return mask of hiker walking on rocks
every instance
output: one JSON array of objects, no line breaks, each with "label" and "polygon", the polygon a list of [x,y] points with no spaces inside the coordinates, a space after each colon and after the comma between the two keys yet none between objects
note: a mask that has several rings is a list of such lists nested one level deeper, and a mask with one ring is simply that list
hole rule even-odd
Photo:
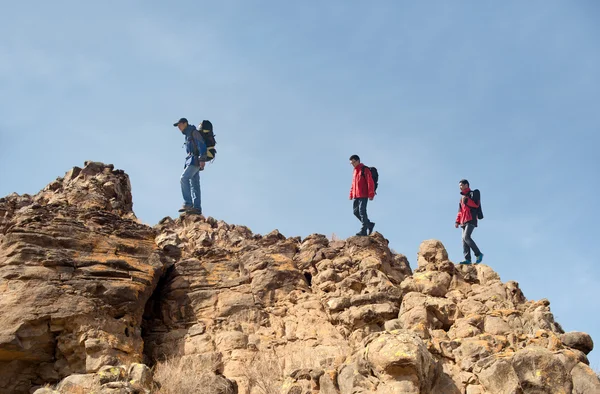
[{"label": "hiker walking on rocks", "polygon": [[455,228],[462,227],[462,235],[464,259],[460,264],[471,264],[471,249],[474,252],[476,259],[475,265],[481,263],[483,255],[474,241],[471,236],[473,231],[477,225],[478,217],[483,218],[480,208],[480,195],[479,190],[471,190],[469,183],[466,179],[462,179],[459,183],[461,198],[459,204],[458,212],[455,223]]},{"label": "hiker walking on rocks", "polygon": [[200,178],[199,174],[204,168],[205,162],[200,160],[206,155],[206,145],[200,133],[194,126],[189,124],[187,118],[182,118],[172,125],[177,127],[185,137],[185,145],[187,156],[185,161],[184,170],[180,179],[182,193],[184,202],[182,208],[178,211],[183,213],[202,214],[201,201]]},{"label": "hiker walking on rocks", "polygon": [[367,204],[369,200],[373,200],[375,193],[375,183],[373,179],[372,173],[370,168],[361,163],[358,155],[352,155],[350,158],[350,162],[354,168],[353,177],[350,193],[350,200],[353,200],[353,211],[355,216],[361,221],[362,225],[361,231],[355,234],[359,236],[365,236],[372,233],[375,223],[370,221],[367,214]]}]

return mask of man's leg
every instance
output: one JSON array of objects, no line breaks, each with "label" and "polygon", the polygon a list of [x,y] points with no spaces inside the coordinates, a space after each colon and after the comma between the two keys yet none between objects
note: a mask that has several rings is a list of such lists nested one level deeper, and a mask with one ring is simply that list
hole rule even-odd
[{"label": "man's leg", "polygon": [[197,172],[191,177],[191,194],[193,205],[193,207],[201,213],[202,212],[201,205],[201,196],[200,181],[200,177],[199,173],[201,166],[196,166]]},{"label": "man's leg", "polygon": [[182,194],[184,202],[184,207],[193,207],[193,203],[191,193],[191,179],[196,172],[193,166],[189,165],[185,167],[180,179]]},{"label": "man's leg", "polygon": [[476,256],[479,256],[481,253],[475,242],[472,239],[471,235],[475,227],[471,224],[466,224],[463,230],[463,250],[466,260],[471,261],[471,257],[470,250],[472,249]]},{"label": "man's leg", "polygon": [[360,219],[362,223],[362,230],[360,231],[366,231],[370,224],[367,213],[367,208],[368,198],[361,198],[360,201],[359,205],[360,205],[359,209]]},{"label": "man's leg", "polygon": [[362,222],[360,213],[359,212],[359,208],[360,204],[359,199],[354,199],[353,202],[353,212],[357,219]]}]

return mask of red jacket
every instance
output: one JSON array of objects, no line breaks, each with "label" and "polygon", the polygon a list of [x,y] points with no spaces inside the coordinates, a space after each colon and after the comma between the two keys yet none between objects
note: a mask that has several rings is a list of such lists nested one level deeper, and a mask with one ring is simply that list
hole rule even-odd
[{"label": "red jacket", "polygon": [[[455,223],[460,225],[464,225],[469,222],[472,222],[476,226],[477,223],[476,210],[479,206],[479,202],[472,199],[468,196],[471,191],[469,188],[467,188],[461,191],[461,199],[459,204],[459,208]],[[464,201],[466,197],[466,202]]]},{"label": "red jacket", "polygon": [[365,165],[361,163],[354,167],[353,179],[350,192],[350,199],[367,198],[372,199],[375,195],[375,187],[371,172],[369,168],[364,166]]}]

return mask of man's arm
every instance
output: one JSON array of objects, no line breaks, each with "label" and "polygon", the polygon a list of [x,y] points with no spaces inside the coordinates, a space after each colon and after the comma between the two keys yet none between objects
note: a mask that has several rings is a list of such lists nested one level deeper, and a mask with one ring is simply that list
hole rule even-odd
[{"label": "man's arm", "polygon": [[367,181],[368,189],[368,198],[372,200],[374,198],[375,194],[375,186],[370,169],[366,168],[364,173]]},{"label": "man's arm", "polygon": [[455,221],[455,227],[458,227],[460,223],[461,219],[461,203],[459,202],[458,208],[458,212]]},{"label": "man's arm", "polygon": [[470,208],[478,208],[479,206],[479,202],[472,199],[468,196],[464,195],[462,199],[463,203],[469,207]]}]

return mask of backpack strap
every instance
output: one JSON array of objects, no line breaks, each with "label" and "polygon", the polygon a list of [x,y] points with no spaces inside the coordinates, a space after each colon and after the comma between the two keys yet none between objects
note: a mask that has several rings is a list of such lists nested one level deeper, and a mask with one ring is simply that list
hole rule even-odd
[{"label": "backpack strap", "polygon": [[190,141],[192,148],[192,152],[193,156],[198,157],[199,157],[199,153],[198,148],[194,134],[195,130],[190,133]]}]

